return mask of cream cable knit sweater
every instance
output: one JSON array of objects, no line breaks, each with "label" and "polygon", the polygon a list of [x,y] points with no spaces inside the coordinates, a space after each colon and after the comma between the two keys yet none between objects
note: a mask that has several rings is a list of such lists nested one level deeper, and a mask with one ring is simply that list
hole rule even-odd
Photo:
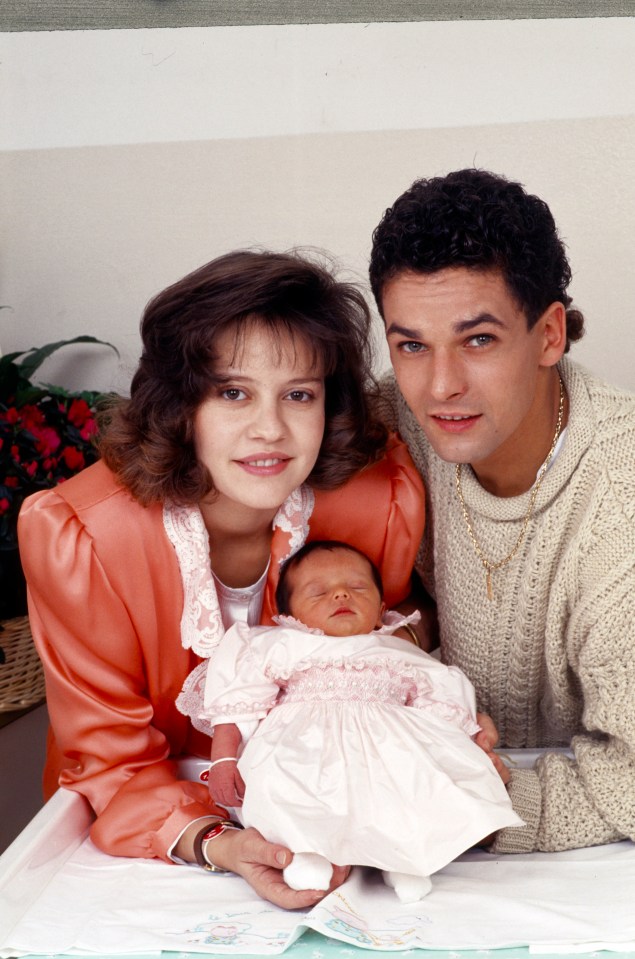
[{"label": "cream cable knit sweater", "polygon": [[[570,400],[570,417],[563,447],[545,477],[525,539],[513,561],[493,574],[494,601],[488,601],[484,571],[469,539],[454,486],[454,466],[440,460],[430,448],[390,373],[382,380],[379,411],[386,424],[401,433],[427,486],[428,522],[417,560],[417,571],[438,603],[443,661],[461,667],[476,687],[479,709],[492,715],[504,747],[572,746],[574,761],[558,753],[547,754],[530,770],[513,770],[510,789],[513,805],[527,826],[500,831],[493,849],[497,852],[554,851],[635,837],[635,396],[607,385],[565,358],[559,365]],[[469,468],[463,470],[462,488],[476,534],[487,556],[496,560],[513,549],[531,494],[501,499],[484,491]]]}]

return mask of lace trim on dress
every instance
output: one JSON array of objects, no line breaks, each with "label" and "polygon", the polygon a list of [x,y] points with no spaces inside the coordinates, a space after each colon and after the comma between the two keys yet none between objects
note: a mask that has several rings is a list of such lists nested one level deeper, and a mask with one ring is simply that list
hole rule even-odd
[{"label": "lace trim on dress", "polygon": [[213,725],[203,715],[204,694],[209,660],[205,660],[192,670],[185,680],[181,691],[176,700],[176,707],[183,714],[189,717],[194,728],[208,736],[213,734]]},{"label": "lace trim on dress", "polygon": [[[181,506],[167,502],[163,508],[163,522],[166,533],[175,550],[181,574],[184,596],[183,611],[181,621],[181,640],[184,648],[190,649],[203,658],[209,658],[225,633],[218,596],[211,569],[209,538],[200,509],[196,506]],[[289,534],[289,547],[281,562],[297,551],[306,540],[315,500],[313,491],[308,487],[302,486],[293,491],[278,510],[272,524],[273,530],[279,529]]]},{"label": "lace trim on dress", "polygon": [[440,718],[459,728],[471,737],[480,731],[481,727],[472,717],[468,710],[455,703],[421,697],[416,697],[411,705],[418,710]]},{"label": "lace trim on dress", "polygon": [[[419,622],[421,615],[418,609],[406,616],[390,609],[384,614],[382,627],[372,631],[376,635],[391,635],[405,624],[411,624]],[[325,635],[324,630],[317,627],[309,627],[301,621],[292,616],[280,614],[272,617],[274,623],[280,626],[292,628],[304,632],[316,635]]]},{"label": "lace trim on dress", "polygon": [[[267,714],[276,704],[276,698],[275,696],[268,700],[262,702],[244,701],[214,706],[213,717],[249,716],[253,715],[258,718],[264,718]],[[214,726],[213,723],[210,728],[213,730]],[[203,722],[202,717],[198,721]]]},{"label": "lace trim on dress", "polygon": [[331,657],[327,659],[309,657],[296,662],[286,670],[279,667],[267,666],[264,670],[265,677],[270,681],[275,682],[279,681],[286,682],[295,674],[312,669],[326,671],[334,669],[345,672],[384,671],[389,671],[396,676],[420,679],[420,670],[418,665],[404,660],[391,660],[388,667],[383,652],[376,652],[365,658],[358,658],[351,660],[344,657]]},{"label": "lace trim on dress", "polygon": [[374,631],[380,635],[391,634],[404,625],[415,624],[419,622],[421,618],[421,614],[419,610],[414,610],[410,615],[404,615],[393,610],[389,610],[384,613],[383,620],[383,625],[378,629]]},{"label": "lace trim on dress", "polygon": [[280,507],[273,521],[274,530],[278,528],[289,534],[289,549],[285,556],[280,558],[280,565],[301,548],[307,539],[309,530],[309,521],[314,509],[315,497],[313,490],[307,486],[303,485],[295,489]]}]

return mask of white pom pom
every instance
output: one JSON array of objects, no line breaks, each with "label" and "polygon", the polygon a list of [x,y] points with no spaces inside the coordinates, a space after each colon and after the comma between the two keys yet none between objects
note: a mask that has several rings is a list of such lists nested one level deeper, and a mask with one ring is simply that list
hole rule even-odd
[{"label": "white pom pom", "polygon": [[333,870],[331,863],[324,857],[315,853],[296,853],[291,862],[283,871],[283,877],[288,886],[295,890],[303,890],[308,889],[325,890],[329,888]]},{"label": "white pom pom", "polygon": [[403,903],[413,903],[422,899],[430,892],[432,885],[430,878],[426,876],[419,876],[397,872],[392,872],[384,871],[382,874],[386,884],[394,889],[399,899]]}]

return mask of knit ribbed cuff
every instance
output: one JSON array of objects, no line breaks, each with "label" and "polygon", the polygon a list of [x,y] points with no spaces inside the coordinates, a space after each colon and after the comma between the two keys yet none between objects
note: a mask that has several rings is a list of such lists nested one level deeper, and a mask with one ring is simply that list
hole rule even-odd
[{"label": "knit ribbed cuff", "polygon": [[508,827],[499,831],[490,850],[495,854],[510,854],[531,852],[536,849],[537,836],[540,820],[542,803],[541,786],[537,773],[532,769],[517,769],[511,771],[511,780],[507,787],[514,810],[525,822],[524,826]]}]

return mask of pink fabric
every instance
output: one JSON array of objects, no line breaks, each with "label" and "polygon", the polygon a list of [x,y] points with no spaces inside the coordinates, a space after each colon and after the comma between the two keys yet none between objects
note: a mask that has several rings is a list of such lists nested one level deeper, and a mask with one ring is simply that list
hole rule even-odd
[{"label": "pink fabric", "polygon": [[392,703],[405,705],[415,687],[413,682],[388,666],[373,664],[363,667],[363,672],[359,669],[346,669],[343,664],[313,666],[290,677],[279,702],[289,703],[296,702],[336,702],[341,701],[353,703]]},{"label": "pink fabric", "polygon": [[[44,784],[49,796],[59,784],[84,794],[97,814],[92,836],[101,849],[114,855],[167,857],[167,851],[189,821],[216,811],[204,785],[178,782],[170,758],[186,754],[209,755],[209,742],[174,706],[184,680],[201,660],[182,644],[183,587],[175,551],[164,529],[161,505],[143,509],[117,482],[105,465],[99,462],[56,489],[35,494],[25,502],[20,519],[20,552],[28,583],[32,630],[46,673],[48,705],[52,726]],[[310,521],[309,538],[339,537],[367,549],[387,579],[391,604],[408,593],[410,573],[423,527],[423,495],[421,481],[402,444],[396,440],[385,459],[349,482],[339,495],[316,493],[316,506]],[[289,552],[289,531],[275,530],[262,621],[270,622],[280,559]]]}]

